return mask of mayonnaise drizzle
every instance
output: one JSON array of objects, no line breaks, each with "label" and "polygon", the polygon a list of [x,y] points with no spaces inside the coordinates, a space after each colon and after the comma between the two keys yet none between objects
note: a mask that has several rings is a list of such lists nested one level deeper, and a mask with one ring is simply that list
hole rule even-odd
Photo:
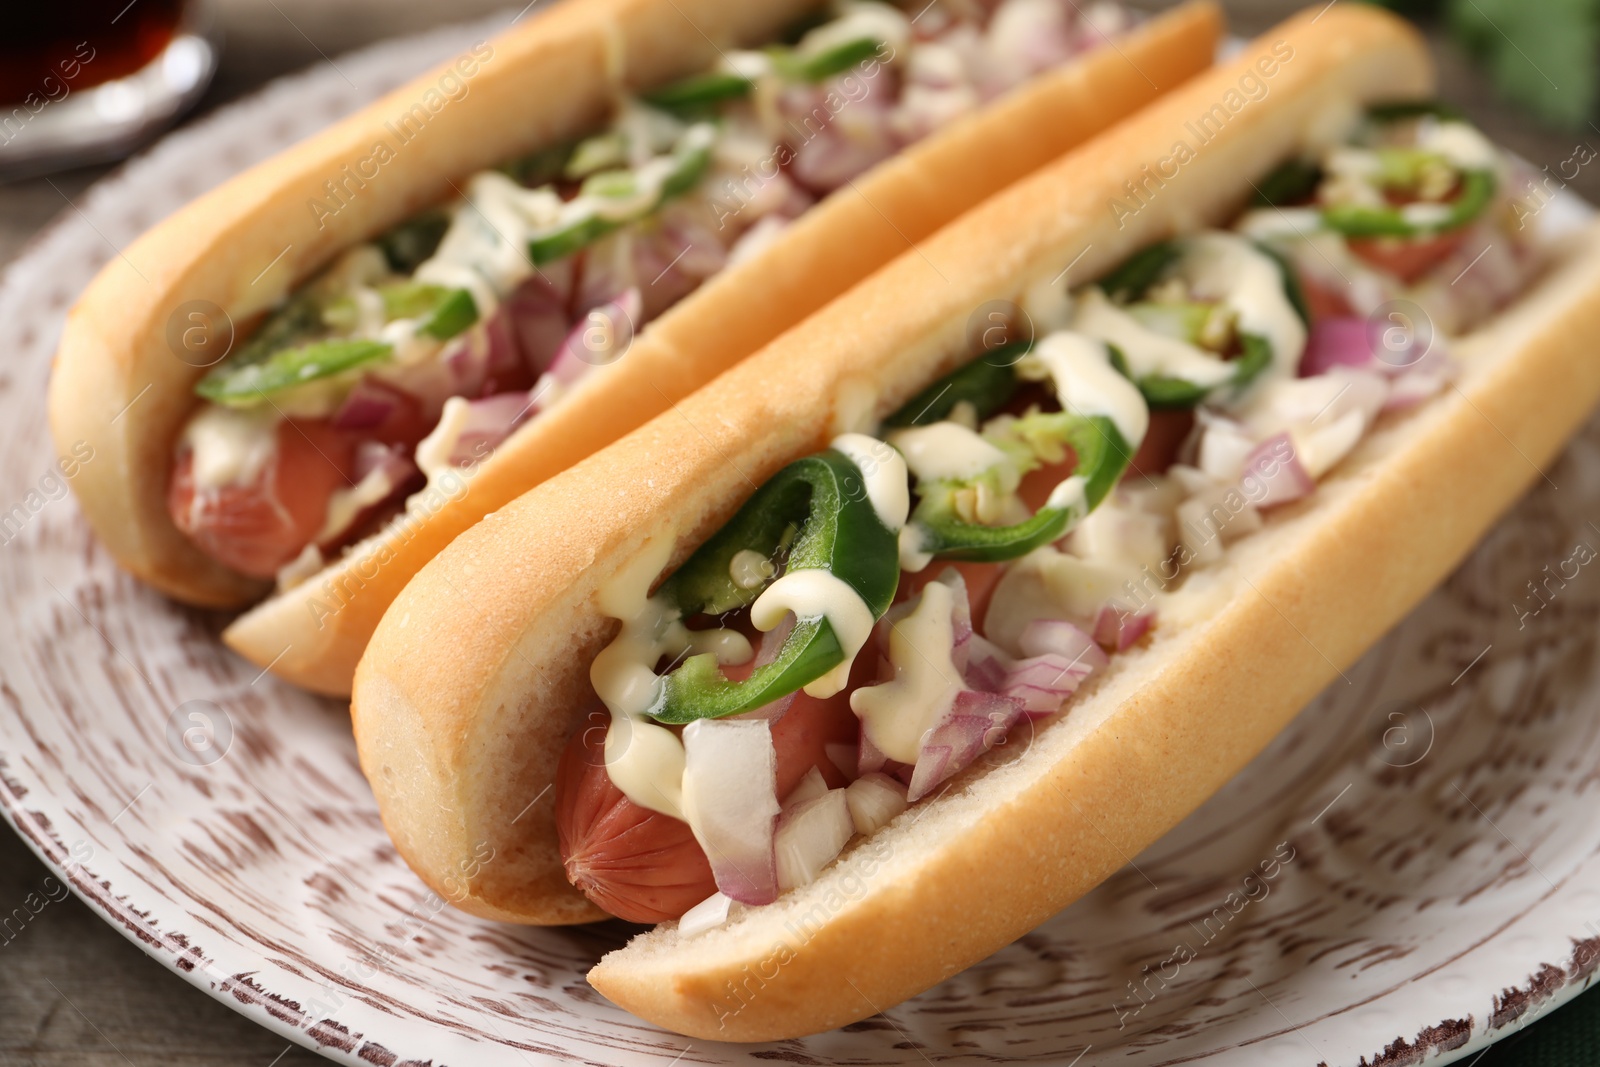
[{"label": "mayonnaise drizzle", "polygon": [[862,722],[867,738],[892,760],[915,765],[924,735],[945,717],[964,686],[962,675],[952,660],[954,637],[952,616],[954,604],[953,589],[939,580],[924,586],[919,604],[890,629],[888,657],[895,673],[890,681],[856,690],[850,696],[850,706]]},{"label": "mayonnaise drizzle", "polygon": [[228,485],[249,484],[255,481],[275,453],[279,414],[268,405],[241,410],[207,403],[185,426],[183,444],[193,455],[191,474],[197,491],[214,490]]},{"label": "mayonnaise drizzle", "polygon": [[1092,287],[1085,290],[1078,299],[1071,325],[1074,330],[1116,346],[1123,354],[1133,375],[1141,378],[1152,375],[1178,377],[1204,387],[1219,385],[1231,378],[1236,368],[1184,341],[1152,330],[1112,302],[1100,288]]},{"label": "mayonnaise drizzle", "polygon": [[892,532],[899,532],[905,524],[910,508],[910,501],[906,460],[899,451],[884,442],[861,433],[847,433],[834,438],[831,446],[851,460],[861,470],[866,494],[881,522]]},{"label": "mayonnaise drizzle", "polygon": [[888,442],[905,457],[905,466],[921,481],[962,481],[974,479],[993,469],[1014,471],[1014,465],[1003,451],[974,431],[952,421],[941,421],[929,425],[899,430],[889,435]]},{"label": "mayonnaise drizzle", "polygon": [[1044,368],[1053,380],[1058,398],[1064,410],[1080,416],[1103,416],[1109,418],[1130,446],[1137,448],[1148,430],[1149,410],[1138,388],[1111,365],[1105,344],[1078,333],[1060,331],[1049,335],[1037,342],[1020,369],[1027,373],[1030,364]]},{"label": "mayonnaise drizzle", "polygon": [[764,632],[774,629],[791,612],[800,620],[826,618],[842,649],[844,658],[833,669],[804,687],[807,694],[820,699],[835,695],[847,685],[854,658],[870,637],[875,621],[872,611],[855,589],[829,571],[818,569],[802,569],[788,572],[768,587],[752,605],[750,616],[753,625]]}]

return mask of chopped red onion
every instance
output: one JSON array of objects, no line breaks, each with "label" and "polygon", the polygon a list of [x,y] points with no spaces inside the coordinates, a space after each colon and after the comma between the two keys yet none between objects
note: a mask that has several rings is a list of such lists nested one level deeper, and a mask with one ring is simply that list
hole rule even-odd
[{"label": "chopped red onion", "polygon": [[973,689],[990,692],[998,692],[1003,688],[1006,675],[1011,667],[1009,657],[997,646],[980,635],[974,633],[970,639],[971,649],[964,673],[964,682]]},{"label": "chopped red onion", "polygon": [[1253,450],[1247,459],[1241,481],[1246,484],[1247,496],[1256,507],[1262,509],[1301,499],[1315,489],[1316,483],[1295,454],[1293,442],[1287,433],[1279,433],[1265,440]]},{"label": "chopped red onion", "polygon": [[358,380],[331,420],[334,427],[343,430],[366,430],[381,425],[396,409],[404,399],[403,395],[395,388],[368,376]]},{"label": "chopped red onion", "polygon": [[1104,648],[1124,651],[1139,641],[1154,622],[1154,614],[1149,612],[1132,612],[1111,602],[1101,606],[1094,621],[1093,632],[1094,639]]},{"label": "chopped red onion", "polygon": [[776,899],[779,891],[774,842],[776,818],[780,810],[776,795],[776,757],[769,724],[759,720],[700,719],[685,727],[682,734],[685,753],[683,804],[686,821],[708,857],[717,889],[732,899],[747,904],[764,904]]},{"label": "chopped red onion", "polygon": [[486,457],[508,437],[536,407],[526,392],[512,392],[470,401],[468,407],[468,415],[450,453],[450,462],[456,466],[467,466]]},{"label": "chopped red onion", "polygon": [[566,336],[548,367],[548,373],[559,383],[569,386],[581,379],[596,367],[607,364],[621,357],[630,343],[642,313],[642,298],[638,288],[629,288],[616,298],[585,313]]},{"label": "chopped red onion", "polygon": [[1365,319],[1353,317],[1335,317],[1318,320],[1311,328],[1298,371],[1301,377],[1310,377],[1326,373],[1338,366],[1365,368],[1377,362],[1374,356],[1369,333],[1369,325]]},{"label": "chopped red onion", "polygon": [[1033,717],[1053,714],[1058,711],[1065,700],[1075,693],[1082,681],[1094,669],[1083,662],[1076,662],[1058,654],[1047,653],[1016,661],[1005,680],[1001,694],[1021,701],[1024,714]]},{"label": "chopped red onion", "polygon": [[950,711],[939,725],[925,735],[908,789],[908,802],[914,802],[933,791],[936,787],[969,765],[981,755],[1004,739],[1007,731],[1023,714],[1023,701],[996,693],[964,690],[957,695]]},{"label": "chopped red onion", "polygon": [[536,377],[548,369],[572,329],[566,297],[541,275],[536,273],[518,285],[490,322],[500,322],[500,330],[489,330],[489,346],[485,356],[488,369],[519,362]]}]

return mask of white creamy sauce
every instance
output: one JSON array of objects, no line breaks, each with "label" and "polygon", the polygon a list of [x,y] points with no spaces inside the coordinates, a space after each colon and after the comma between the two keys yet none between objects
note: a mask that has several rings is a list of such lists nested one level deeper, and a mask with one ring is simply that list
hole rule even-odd
[{"label": "white creamy sauce", "polygon": [[673,628],[682,629],[675,610],[647,595],[650,587],[670,559],[673,538],[659,535],[644,546],[639,555],[600,588],[598,599],[601,612],[623,623],[618,636],[597,655],[590,669],[591,684],[612,715],[605,743],[606,768],[610,779],[629,799],[646,808],[681,819],[684,752],[676,733],[651,721],[645,713],[654,701],[660,682],[652,667],[670,647]]},{"label": "white creamy sauce", "polygon": [[197,491],[215,490],[225,486],[250,484],[257,479],[275,453],[280,416],[277,411],[266,405],[245,409],[235,409],[206,403],[185,427],[180,448],[188,448],[193,455],[192,475]]},{"label": "white creamy sauce", "polygon": [[1073,330],[1116,346],[1122,352],[1133,375],[1141,378],[1152,375],[1177,377],[1207,387],[1219,385],[1233,377],[1234,367],[1193,345],[1150,329],[1115,304],[1096,286],[1085,290],[1078,299],[1071,325]]},{"label": "white creamy sauce", "polygon": [[843,5],[842,16],[807,33],[797,47],[797,54],[808,57],[818,55],[850,42],[866,38],[885,43],[898,53],[909,43],[911,35],[911,22],[904,13],[888,4],[876,2],[857,2]]},{"label": "white creamy sauce", "polygon": [[953,422],[942,421],[929,425],[895,431],[888,436],[888,442],[904,456],[906,467],[921,481],[962,481],[977,478],[993,468],[1014,473],[1014,464],[1004,452],[972,430]]},{"label": "white creamy sauce", "polygon": [[451,224],[434,255],[418,267],[413,278],[419,282],[468,289],[477,304],[480,319],[486,319],[503,297],[534,270],[526,251],[530,234],[557,224],[564,209],[562,199],[550,188],[526,189],[504,174],[490,171],[477,174],[466,184],[465,199],[454,207]]},{"label": "white creamy sauce", "polygon": [[1081,517],[1087,510],[1087,499],[1086,495],[1087,481],[1081,475],[1072,475],[1059,483],[1052,491],[1046,502],[1048,508],[1065,510]]},{"label": "white creamy sauce", "polygon": [[932,554],[924,550],[924,541],[923,530],[920,524],[910,523],[900,531],[898,542],[900,569],[905,572],[916,573],[926,568],[932,560]]},{"label": "white creamy sauce", "polygon": [[1418,140],[1418,147],[1425,151],[1438,154],[1463,170],[1497,170],[1500,155],[1492,143],[1473,127],[1455,120],[1434,123],[1423,123]]},{"label": "white creamy sauce", "polygon": [[324,523],[313,544],[329,541],[346,531],[366,509],[384,501],[394,487],[390,473],[381,466],[368,471],[358,483],[334,491],[329,499]]},{"label": "white creamy sauce", "polygon": [[1208,232],[1189,239],[1176,273],[1190,282],[1194,291],[1207,299],[1220,299],[1237,313],[1239,332],[1263,337],[1273,346],[1274,366],[1262,376],[1294,377],[1307,337],[1305,325],[1285,295],[1282,272],[1276,261],[1243,238],[1228,233]]},{"label": "white creamy sauce", "polygon": [[827,673],[804,687],[807,694],[820,699],[835,695],[847,685],[854,658],[870,637],[875,621],[871,609],[850,585],[827,570],[803,569],[786,573],[765,590],[752,605],[750,617],[754,626],[764,632],[776,628],[789,612],[799,620],[826,618],[844,653],[842,661]]},{"label": "white creamy sauce", "polygon": [[850,706],[862,722],[868,739],[891,759],[902,763],[915,764],[923,736],[945,717],[964,686],[962,675],[951,659],[954,641],[952,614],[954,604],[952,588],[939,580],[925,586],[918,605],[890,629],[888,658],[896,674],[890,681],[856,690],[850,696]]},{"label": "white creamy sauce", "polygon": [[758,588],[774,575],[776,569],[770,559],[762,553],[747,549],[742,549],[734,554],[730,562],[730,578],[736,586],[742,589],[753,589]]},{"label": "white creamy sauce", "polygon": [[830,446],[845,455],[861,470],[865,492],[881,522],[892,532],[898,533],[905,524],[910,508],[910,498],[906,461],[899,451],[882,441],[862,434],[852,433],[837,436]]},{"label": "white creamy sauce", "polygon": [[414,455],[416,464],[426,477],[429,484],[435,483],[456,467],[451,458],[470,417],[470,404],[464,397],[454,396],[445,401],[439,421],[434,428],[416,447]]},{"label": "white creamy sauce", "polygon": [[1036,343],[1025,362],[1045,369],[1052,379],[1063,410],[1083,416],[1101,416],[1109,418],[1130,446],[1137,448],[1148,430],[1149,410],[1138,388],[1111,365],[1105,344],[1078,333],[1060,331],[1049,335]]}]

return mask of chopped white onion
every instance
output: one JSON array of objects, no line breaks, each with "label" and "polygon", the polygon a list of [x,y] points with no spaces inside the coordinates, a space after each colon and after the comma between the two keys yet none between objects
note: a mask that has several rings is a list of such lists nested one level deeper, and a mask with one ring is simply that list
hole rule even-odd
[{"label": "chopped white onion", "polygon": [[828,792],[829,788],[819,768],[814,765],[793,789],[783,799],[782,804],[783,810],[789,810]]},{"label": "chopped white onion", "polygon": [[868,836],[881,828],[907,809],[907,789],[903,784],[880,772],[875,772],[858,779],[844,790],[849,812],[855,831]]},{"label": "chopped white onion", "polygon": [[679,920],[678,931],[681,936],[692,937],[726,923],[733,901],[723,893],[717,892],[688,910]]},{"label": "chopped white onion", "polygon": [[843,849],[855,830],[844,789],[835,789],[784,812],[777,830],[775,845],[778,885],[785,890],[809,884]]},{"label": "chopped white onion", "polygon": [[770,725],[766,720],[701,719],[687,725],[682,734],[685,756],[683,780],[683,806],[686,820],[708,857],[718,890],[735,900],[748,904],[770,903],[779,894],[774,852],[774,823],[780,809],[776,798],[776,761]]}]

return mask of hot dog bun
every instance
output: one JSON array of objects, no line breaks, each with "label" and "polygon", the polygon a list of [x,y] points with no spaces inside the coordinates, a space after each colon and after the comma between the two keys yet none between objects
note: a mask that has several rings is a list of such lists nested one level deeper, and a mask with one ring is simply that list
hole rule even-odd
[{"label": "hot dog bun", "polygon": [[[1223,220],[1248,199],[1254,181],[1324,131],[1340,109],[1430,93],[1433,77],[1421,40],[1397,18],[1353,4],[1308,12],[1269,33],[1236,58],[974,211],[687,401],[487,519],[425,567],[382,622],[357,673],[353,714],[360,755],[392,837],[422,878],[437,887],[484,840],[500,857],[467,886],[461,907],[490,917],[544,923],[586,914],[586,904],[563,883],[547,787],[564,742],[592,702],[587,666],[616,626],[599,613],[595,595],[659,538],[670,538],[674,567],[779,466],[824,444],[853,391],[875,387],[875,412],[883,416],[969,352],[962,330],[971,310],[1068,261],[1089,280],[1153,240]],[[1304,502],[1279,510],[1218,569],[1167,599],[1149,645],[1126,654],[1029,742],[994,750],[938,797],[856,844],[816,882],[689,940],[667,923],[601,960],[589,981],[610,999],[647,1020],[702,1039],[765,1041],[836,1027],[878,1013],[992,953],[1087,891],[1194,809],[1267,744],[1298,709],[1444,577],[1600,397],[1600,372],[1585,350],[1600,321],[1600,244],[1592,233],[1517,304],[1452,350],[1465,366],[1459,388],[1412,414],[1390,417]],[[1108,210],[1216,105],[1230,110],[1224,124],[1129,215]],[[1247,76],[1259,85],[1269,65],[1268,92],[1235,107],[1228,104]]]},{"label": "hot dog bun", "polygon": [[[448,103],[380,174],[332,216],[307,210],[329,180],[392,136],[386,127],[437,87],[447,68],[436,70],[206,195],[151,230],[104,269],[68,316],[50,391],[51,426],[58,441],[88,440],[107,461],[75,484],[84,510],[106,547],[131,572],[177,599],[213,607],[239,607],[271,591],[208,558],[174,526],[164,505],[176,437],[197,402],[191,388],[204,370],[177,358],[168,337],[175,316],[195,300],[217,305],[242,327],[341,251],[450,194],[453,181],[515,155],[571,138],[599,120],[619,89],[639,89],[706,66],[718,56],[712,43],[744,44],[769,38],[814,3],[804,0],[749,5],[720,0],[584,0],[530,18],[463,59],[472,68],[465,95]],[[355,547],[321,573],[239,618],[224,637],[241,654],[298,685],[333,694],[348,693],[356,661],[383,612],[413,573],[464,529],[526,489],[652,417],[964,210],[1205,68],[1221,29],[1216,8],[1206,0],[1170,13],[926,139],[816,207],[763,254],[728,270],[642,331],[624,360],[590,377],[568,401],[525,425],[482,464],[465,489]]]}]

